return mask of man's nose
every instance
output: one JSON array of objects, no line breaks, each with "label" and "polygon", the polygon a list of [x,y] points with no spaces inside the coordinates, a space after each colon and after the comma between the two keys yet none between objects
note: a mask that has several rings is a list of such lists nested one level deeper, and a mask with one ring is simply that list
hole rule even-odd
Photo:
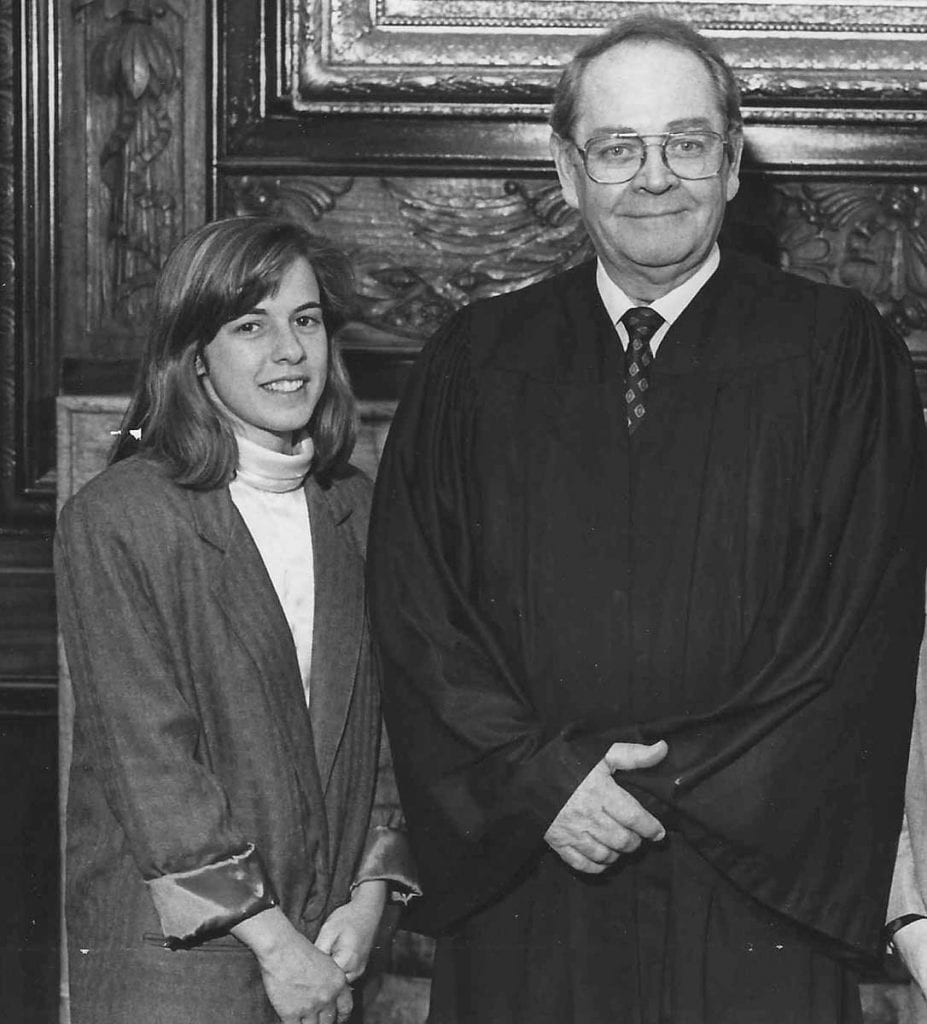
[{"label": "man's nose", "polygon": [[662,144],[658,142],[644,142],[644,159],[634,179],[637,186],[652,192],[665,192],[679,180],[668,166],[665,159]]},{"label": "man's nose", "polygon": [[273,350],[274,358],[279,361],[298,362],[305,358],[306,353],[295,328],[291,323],[274,325],[274,345]]}]

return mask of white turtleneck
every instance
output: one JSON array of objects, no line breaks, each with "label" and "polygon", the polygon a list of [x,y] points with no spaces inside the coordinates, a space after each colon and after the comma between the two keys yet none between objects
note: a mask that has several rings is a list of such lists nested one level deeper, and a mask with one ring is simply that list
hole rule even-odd
[{"label": "white turtleneck", "polygon": [[314,614],[314,575],[313,552],[308,507],[302,486],[314,455],[311,438],[297,446],[293,454],[282,454],[262,447],[236,434],[239,456],[237,473],[230,485],[231,497],[252,535],[270,577],[293,637],[306,699],[308,707]]}]

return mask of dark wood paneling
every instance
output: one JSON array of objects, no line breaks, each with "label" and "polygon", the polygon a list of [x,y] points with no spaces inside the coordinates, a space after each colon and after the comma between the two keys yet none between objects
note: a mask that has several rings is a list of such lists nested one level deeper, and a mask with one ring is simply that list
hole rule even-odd
[{"label": "dark wood paneling", "polygon": [[0,922],[0,1019],[9,1024],[50,1024],[57,1019],[58,979],[58,854],[56,737],[58,724],[54,715],[9,718],[0,711],[0,749],[2,753],[3,784],[0,788],[0,870]]},{"label": "dark wood paneling", "polygon": [[57,98],[54,3],[16,3],[0,0],[0,363],[0,779],[0,1019],[11,1024],[49,1024],[56,1019],[58,967],[58,887],[56,645],[50,535],[54,504],[54,399],[58,385],[58,352],[56,336],[54,149]]},{"label": "dark wood paneling", "polygon": [[0,535],[0,717],[46,715],[54,715],[58,672],[54,583],[51,562],[51,533],[38,531],[30,535]]},{"label": "dark wood paneling", "polygon": [[50,1024],[57,1019],[58,944],[57,705],[56,629],[50,540],[47,534],[0,537],[0,780],[0,963],[0,1020],[14,1024]]},{"label": "dark wood paneling", "polygon": [[0,568],[0,686],[29,685],[45,685],[54,687],[57,676],[57,661],[55,640],[56,630],[53,575],[48,568]]}]

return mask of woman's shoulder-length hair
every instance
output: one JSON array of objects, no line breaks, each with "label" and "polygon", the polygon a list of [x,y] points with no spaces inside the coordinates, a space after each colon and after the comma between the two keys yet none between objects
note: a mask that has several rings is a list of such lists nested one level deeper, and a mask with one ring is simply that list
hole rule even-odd
[{"label": "woman's shoulder-length hair", "polygon": [[346,319],[354,289],[351,264],[341,250],[296,222],[274,217],[234,217],[209,223],[186,236],[169,255],[156,284],[146,346],[134,392],[109,459],[111,464],[135,453],[161,462],[177,484],[194,489],[212,489],[229,483],[237,466],[237,446],[231,426],[209,399],[197,377],[196,361],[223,325],[247,313],[278,288],[292,262],[302,258],[310,264],[319,284],[322,315],[328,339],[328,370],[326,383],[307,427],[314,443],[313,475],[324,487],[345,470],[356,440],[356,404],[334,335]]}]

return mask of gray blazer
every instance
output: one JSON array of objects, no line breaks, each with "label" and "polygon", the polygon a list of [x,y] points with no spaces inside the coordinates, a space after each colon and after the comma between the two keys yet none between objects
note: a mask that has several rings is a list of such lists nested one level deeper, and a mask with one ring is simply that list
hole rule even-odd
[{"label": "gray blazer", "polygon": [[917,685],[917,693],[905,793],[905,812],[895,865],[887,914],[888,923],[907,914],[927,915],[927,639],[921,646]]},{"label": "gray blazer", "polygon": [[[396,825],[398,807],[373,807],[380,714],[366,626],[363,563],[370,484],[357,470],[325,491],[310,477],[305,486],[313,538],[316,604],[310,686],[311,715],[307,710],[291,633],[253,539],[225,489],[198,492],[178,487],[152,462],[136,457],[109,468],[78,493],[62,511],[56,540],[59,616],[75,695],[75,727],[67,822],[66,891],[73,1024],[212,1022],[257,1024],[277,1020],[263,990],[256,960],[227,930],[241,918],[275,899],[296,927],[312,939],[333,907],[345,901],[363,859],[384,860],[380,826]],[[182,949],[165,949],[166,936]]]}]

